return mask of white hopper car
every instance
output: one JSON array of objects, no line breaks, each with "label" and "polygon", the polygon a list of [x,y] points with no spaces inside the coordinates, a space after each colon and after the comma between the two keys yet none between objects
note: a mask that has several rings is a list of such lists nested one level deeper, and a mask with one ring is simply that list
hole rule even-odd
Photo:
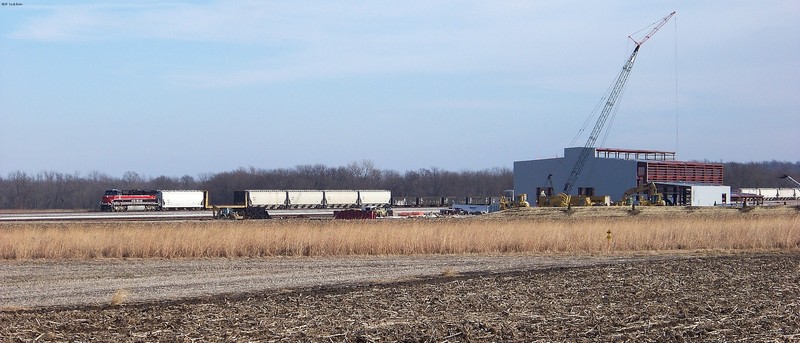
[{"label": "white hopper car", "polygon": [[330,208],[359,208],[367,206],[382,207],[388,206],[391,201],[391,191],[385,190],[245,190],[234,192],[234,204],[238,206],[257,207],[268,209],[307,209]]},{"label": "white hopper car", "polygon": [[162,210],[201,210],[207,208],[208,194],[206,191],[198,190],[161,190],[157,192],[157,197],[159,205]]}]

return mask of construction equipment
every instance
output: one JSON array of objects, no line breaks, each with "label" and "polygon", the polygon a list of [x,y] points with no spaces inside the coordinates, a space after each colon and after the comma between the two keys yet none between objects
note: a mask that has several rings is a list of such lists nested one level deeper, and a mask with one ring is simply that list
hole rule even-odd
[{"label": "construction equipment", "polygon": [[560,207],[583,206],[591,206],[592,204],[590,197],[581,195],[570,196],[565,193],[559,193],[553,196],[539,196],[537,200],[537,206],[542,207]]},{"label": "construction equipment", "polygon": [[[542,207],[560,207],[583,206],[609,206],[611,202],[609,196],[597,196],[579,195],[569,196],[565,193],[559,193],[555,195],[548,194],[543,189],[537,198],[537,206]],[[553,189],[552,182],[552,174],[549,174],[547,179],[548,191]]]},{"label": "construction equipment", "polygon": [[792,181],[794,183],[799,187],[800,187],[800,182],[799,182],[787,174],[785,174],[779,178],[784,179],[788,179]]},{"label": "construction equipment", "polygon": [[[656,23],[654,27],[639,41],[629,36],[630,39],[635,43],[635,47],[624,65],[611,89],[604,106],[590,135],[584,146],[564,186],[562,193],[555,195],[556,199],[545,199],[545,203],[549,203],[549,206],[572,206],[573,201],[570,200],[570,194],[588,159],[589,155],[593,150],[606,121],[611,113],[618,98],[622,92],[641,46],[648,40],[675,15],[674,11]],[[575,203],[579,203],[592,204],[588,199],[581,199]]]},{"label": "construction equipment", "polygon": [[213,219],[223,219],[240,220],[244,219],[244,216],[232,208],[227,207],[219,208],[213,205]]},{"label": "construction equipment", "polygon": [[628,189],[623,194],[621,200],[616,204],[619,205],[662,206],[666,205],[662,194],[658,192],[655,183],[650,182],[646,184]]},{"label": "construction equipment", "polygon": [[500,209],[505,210],[513,208],[524,208],[531,207],[527,200],[527,194],[520,194],[515,197],[505,195],[500,197]]}]

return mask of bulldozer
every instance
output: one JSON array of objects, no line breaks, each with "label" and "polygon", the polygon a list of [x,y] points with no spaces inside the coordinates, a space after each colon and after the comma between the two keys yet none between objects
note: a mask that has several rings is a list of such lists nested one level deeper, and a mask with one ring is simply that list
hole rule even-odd
[{"label": "bulldozer", "polygon": [[[560,207],[583,206],[592,206],[593,204],[591,197],[584,195],[569,195],[567,191],[552,195],[548,195],[543,189],[537,199],[537,207]],[[547,184],[550,190],[554,189],[552,180],[553,174],[549,174],[547,178]]]},{"label": "bulldozer", "polygon": [[540,195],[537,200],[537,206],[542,207],[560,207],[583,206],[593,206],[592,197],[583,195],[568,195],[565,193],[559,193],[552,196]]},{"label": "bulldozer", "polygon": [[500,197],[500,210],[505,210],[513,208],[524,208],[531,207],[527,200],[527,194],[520,194],[515,197],[511,195],[505,195]]},{"label": "bulldozer", "polygon": [[651,182],[646,184],[628,189],[623,194],[621,200],[616,204],[620,206],[632,205],[649,206],[665,206],[666,204],[662,194],[658,192],[655,183]]}]

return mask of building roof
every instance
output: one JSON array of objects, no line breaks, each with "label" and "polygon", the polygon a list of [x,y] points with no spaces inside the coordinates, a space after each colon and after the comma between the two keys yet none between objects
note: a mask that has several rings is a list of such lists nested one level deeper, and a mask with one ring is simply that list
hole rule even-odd
[{"label": "building roof", "polygon": [[630,160],[657,161],[675,161],[675,152],[650,150],[628,149],[606,148],[595,148],[595,156],[599,158],[612,158]]}]

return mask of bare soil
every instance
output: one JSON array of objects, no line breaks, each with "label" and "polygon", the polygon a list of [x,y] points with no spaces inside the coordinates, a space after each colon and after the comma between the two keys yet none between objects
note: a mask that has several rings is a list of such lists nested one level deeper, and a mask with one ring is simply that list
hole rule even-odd
[{"label": "bare soil", "polygon": [[[46,299],[38,303],[21,295],[3,299],[5,306],[0,315],[0,338],[5,342],[28,341],[302,341],[367,342],[392,341],[800,341],[800,252],[709,255],[670,255],[624,257],[448,256],[362,259],[356,263],[335,259],[327,264],[311,259],[286,259],[286,269],[298,269],[297,280],[329,268],[354,271],[338,280],[332,277],[319,279],[313,284],[288,284],[277,288],[265,286],[219,289],[181,295],[169,294],[163,297],[137,298],[148,287],[132,288],[128,299],[119,293],[121,305],[110,305],[112,294],[105,293],[105,303],[97,304],[94,296],[48,305]],[[3,295],[11,288],[36,284],[25,279],[63,268],[79,274],[73,279],[79,279],[82,267],[89,276],[97,266],[72,267],[86,262],[73,262],[51,265],[44,263],[39,270],[10,281],[3,277]],[[239,266],[260,261],[234,261],[224,274],[232,278],[229,284],[256,282],[246,276],[259,269]],[[175,268],[154,273],[177,273],[175,279],[199,278],[177,260]],[[59,297],[41,288],[36,298]],[[2,274],[19,267],[4,261]],[[381,275],[380,270],[406,270],[399,274]],[[172,288],[193,288],[192,282],[174,284]],[[119,279],[111,266],[108,282]],[[198,267],[201,273],[213,272],[213,268]],[[279,271],[267,269],[263,274],[280,275]],[[135,267],[129,278],[138,279]],[[23,269],[38,270],[21,262]],[[122,265],[131,261],[110,261]],[[58,284],[55,277],[46,282]]]},{"label": "bare soil", "polygon": [[313,287],[321,288],[355,284],[389,283],[433,277],[444,274],[480,274],[622,262],[638,258],[676,258],[667,256],[654,257],[598,256],[540,256],[508,255],[503,256],[457,255],[418,255],[414,256],[280,257],[250,258],[164,259],[125,259],[0,261],[0,309],[29,308],[55,306],[108,305],[113,294],[120,290],[127,292],[126,302],[149,302],[251,292],[260,292]]},{"label": "bare soil", "polygon": [[503,219],[518,220],[535,220],[539,219],[548,220],[581,219],[617,218],[632,217],[640,219],[653,218],[672,218],[676,216],[683,218],[719,218],[723,217],[748,218],[773,217],[782,216],[795,217],[800,215],[800,206],[770,206],[726,207],[720,206],[710,207],[648,206],[607,206],[563,208],[551,207],[541,207],[516,208],[505,211],[490,213],[479,218],[489,220]]}]

